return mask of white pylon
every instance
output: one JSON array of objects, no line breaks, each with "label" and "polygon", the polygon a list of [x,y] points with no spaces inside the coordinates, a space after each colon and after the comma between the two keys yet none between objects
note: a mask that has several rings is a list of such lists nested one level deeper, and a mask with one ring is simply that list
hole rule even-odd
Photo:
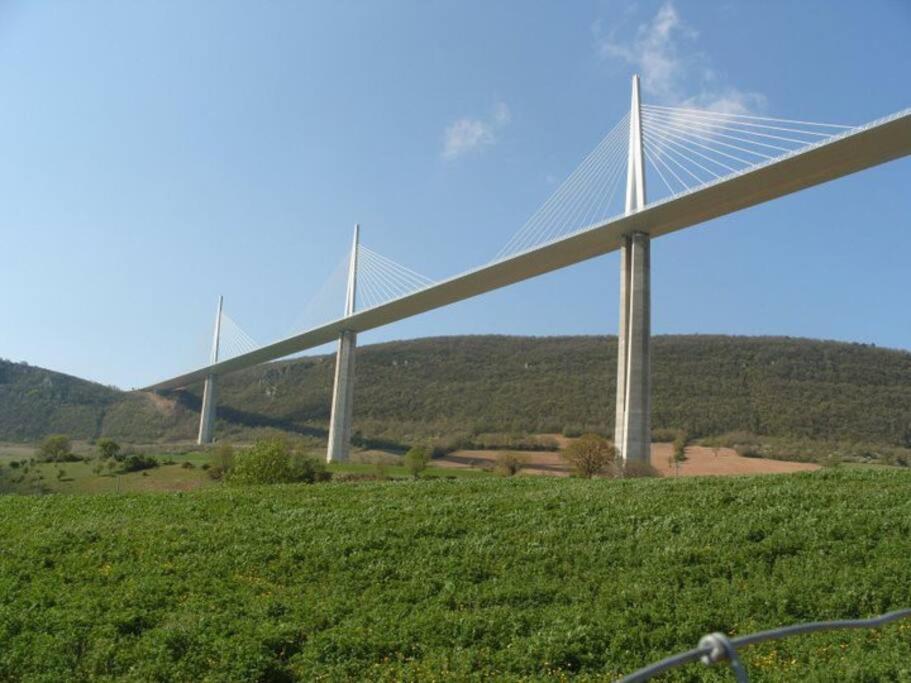
[{"label": "white pylon", "polygon": [[[352,330],[344,330],[340,335],[337,353],[327,452],[327,462],[347,461],[350,453],[350,442],[353,413],[353,395],[355,376],[356,331]],[[357,267],[359,236],[359,225],[355,225],[349,268],[344,314],[346,318],[354,314],[356,306],[357,282]]]},{"label": "white pylon", "polygon": [[[647,233],[638,232],[624,236],[620,251],[620,305],[618,343],[617,390],[614,439],[615,445],[624,461],[632,460],[648,463],[650,458],[650,239]],[[632,79],[628,167],[625,210],[627,215],[638,212],[645,206],[646,196],[640,109],[639,76],[635,75]]]},{"label": "white pylon", "polygon": [[[218,389],[217,384],[217,378],[214,373],[210,373],[205,380],[201,410],[197,443],[201,445],[211,443],[213,439],[216,414],[216,406]],[[210,355],[210,366],[218,363],[223,305],[223,296],[219,296],[214,328],[212,348]]]}]

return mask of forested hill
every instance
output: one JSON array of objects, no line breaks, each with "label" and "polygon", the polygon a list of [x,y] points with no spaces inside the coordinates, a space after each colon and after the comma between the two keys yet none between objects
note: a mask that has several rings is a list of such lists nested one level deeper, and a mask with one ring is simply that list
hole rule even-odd
[{"label": "forested hill", "polygon": [[71,376],[22,363],[15,363],[0,359],[0,440],[16,441],[33,439],[48,433],[58,432],[84,436],[94,435],[98,431],[106,411],[121,398],[121,393],[117,390]]},{"label": "forested hill", "polygon": [[[911,447],[911,353],[854,344],[787,338],[694,335],[655,337],[653,360],[653,428],[688,429],[693,435],[710,435],[739,430],[775,436],[863,441]],[[569,427],[612,430],[616,366],[616,337],[544,337],[467,336],[422,339],[374,345],[358,349],[355,428],[366,437],[400,440],[424,436],[494,431],[553,432]],[[0,440],[34,439],[54,430],[84,438],[104,434],[135,441],[193,437],[201,387],[163,397],[122,393],[44,370],[5,363],[0,365]],[[333,357],[329,355],[266,365],[224,377],[219,393],[219,434],[237,434],[257,425],[321,435],[328,423]]]}]

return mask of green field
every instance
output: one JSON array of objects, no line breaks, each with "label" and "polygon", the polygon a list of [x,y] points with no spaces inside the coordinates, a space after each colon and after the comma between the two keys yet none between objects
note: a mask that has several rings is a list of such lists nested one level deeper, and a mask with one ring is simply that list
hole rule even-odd
[{"label": "green field", "polygon": [[[575,673],[583,680],[607,679],[694,644],[702,634],[719,629],[734,634],[810,619],[868,616],[911,604],[911,473],[899,470],[835,469],[800,475],[729,479],[587,480],[538,478],[395,481],[242,488],[216,487],[188,493],[0,498],[0,680],[401,680],[558,680]],[[746,662],[758,680],[911,681],[911,622],[873,631],[802,637],[746,650]],[[729,680],[729,673],[693,665],[667,680]]]},{"label": "green field", "polygon": [[[208,452],[199,450],[184,452],[150,454],[161,464],[157,467],[137,472],[123,473],[116,470],[117,462],[99,460],[93,447],[87,444],[78,444],[75,450],[88,459],[80,462],[45,462],[40,460],[34,447],[0,444],[0,494],[40,494],[55,493],[78,494],[166,492],[189,491],[221,485],[210,477],[205,468],[212,458]],[[404,466],[395,464],[384,465],[380,470],[375,464],[352,462],[331,464],[327,468],[335,477],[342,480],[358,478],[407,478],[411,476]],[[420,476],[427,478],[466,478],[491,476],[491,473],[478,469],[445,469],[431,465]],[[310,455],[320,461],[325,457],[323,451],[312,451]],[[394,463],[400,459],[396,456],[383,453],[382,458]],[[19,467],[13,468],[11,463],[17,463]],[[101,471],[95,471],[100,462]],[[114,470],[106,468],[109,463]]]}]

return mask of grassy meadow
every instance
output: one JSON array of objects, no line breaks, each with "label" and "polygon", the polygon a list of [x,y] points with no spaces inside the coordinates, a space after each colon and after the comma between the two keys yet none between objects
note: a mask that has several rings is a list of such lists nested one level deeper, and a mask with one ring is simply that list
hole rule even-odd
[{"label": "grassy meadow", "polygon": [[[720,630],[734,635],[805,620],[865,616],[911,605],[911,471],[837,468],[806,474],[762,477],[614,480],[485,477],[249,487],[218,486],[185,493],[0,497],[0,680],[202,680],[207,681],[368,680],[606,680],[694,644],[703,633]],[[798,637],[745,650],[745,661],[757,681],[911,681],[911,622],[872,631]],[[662,680],[730,680],[729,672],[692,665]]]}]

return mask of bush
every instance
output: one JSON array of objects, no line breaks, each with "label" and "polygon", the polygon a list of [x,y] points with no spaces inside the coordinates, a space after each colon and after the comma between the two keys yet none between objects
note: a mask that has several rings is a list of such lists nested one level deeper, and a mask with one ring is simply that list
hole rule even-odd
[{"label": "bush", "polygon": [[684,462],[687,458],[685,450],[689,439],[688,435],[686,431],[682,431],[677,433],[673,441],[673,457],[676,462]]},{"label": "bush", "polygon": [[519,472],[528,462],[528,457],[524,454],[507,451],[498,453],[496,460],[498,473],[504,476],[513,476]]},{"label": "bush", "polygon": [[574,425],[568,425],[563,427],[562,434],[563,436],[569,438],[576,438],[582,436],[582,431],[581,427]]},{"label": "bush", "polygon": [[71,457],[71,443],[69,439],[66,435],[58,434],[50,435],[44,439],[39,448],[39,455],[43,460],[51,462],[65,462]]},{"label": "bush", "polygon": [[602,473],[614,464],[616,457],[616,450],[606,438],[596,434],[589,433],[583,435],[577,440],[571,444],[562,452],[562,456],[572,467],[574,474],[584,478],[589,478]]},{"label": "bush", "polygon": [[638,461],[627,461],[623,468],[623,474],[624,478],[645,478],[660,477],[660,473],[649,463]]},{"label": "bush", "polygon": [[319,460],[307,455],[298,449],[293,449],[285,440],[276,438],[256,442],[252,447],[239,453],[233,467],[225,478],[229,483],[241,485],[291,483],[299,482],[312,483],[328,480],[332,475],[326,471],[325,464]]},{"label": "bush", "polygon": [[666,428],[656,428],[652,430],[652,441],[661,443],[674,442],[680,433],[678,430]]},{"label": "bush", "polygon": [[755,458],[762,458],[763,456],[762,452],[758,446],[751,444],[739,444],[734,447],[735,452],[742,457]]},{"label": "bush", "polygon": [[107,438],[102,438],[97,442],[97,446],[100,456],[105,459],[117,458],[118,455],[121,449],[120,445],[114,440]]},{"label": "bush", "polygon": [[213,480],[220,480],[230,473],[234,465],[235,459],[235,454],[234,449],[230,443],[223,442],[218,444],[210,450],[208,474]]},{"label": "bush", "polygon": [[404,456],[404,462],[405,466],[415,479],[419,479],[420,475],[426,468],[430,459],[428,451],[424,447],[416,446],[410,449]]},{"label": "bush", "polygon": [[159,467],[159,461],[153,457],[142,454],[131,454],[123,459],[120,469],[121,473],[126,473],[142,471]]}]

